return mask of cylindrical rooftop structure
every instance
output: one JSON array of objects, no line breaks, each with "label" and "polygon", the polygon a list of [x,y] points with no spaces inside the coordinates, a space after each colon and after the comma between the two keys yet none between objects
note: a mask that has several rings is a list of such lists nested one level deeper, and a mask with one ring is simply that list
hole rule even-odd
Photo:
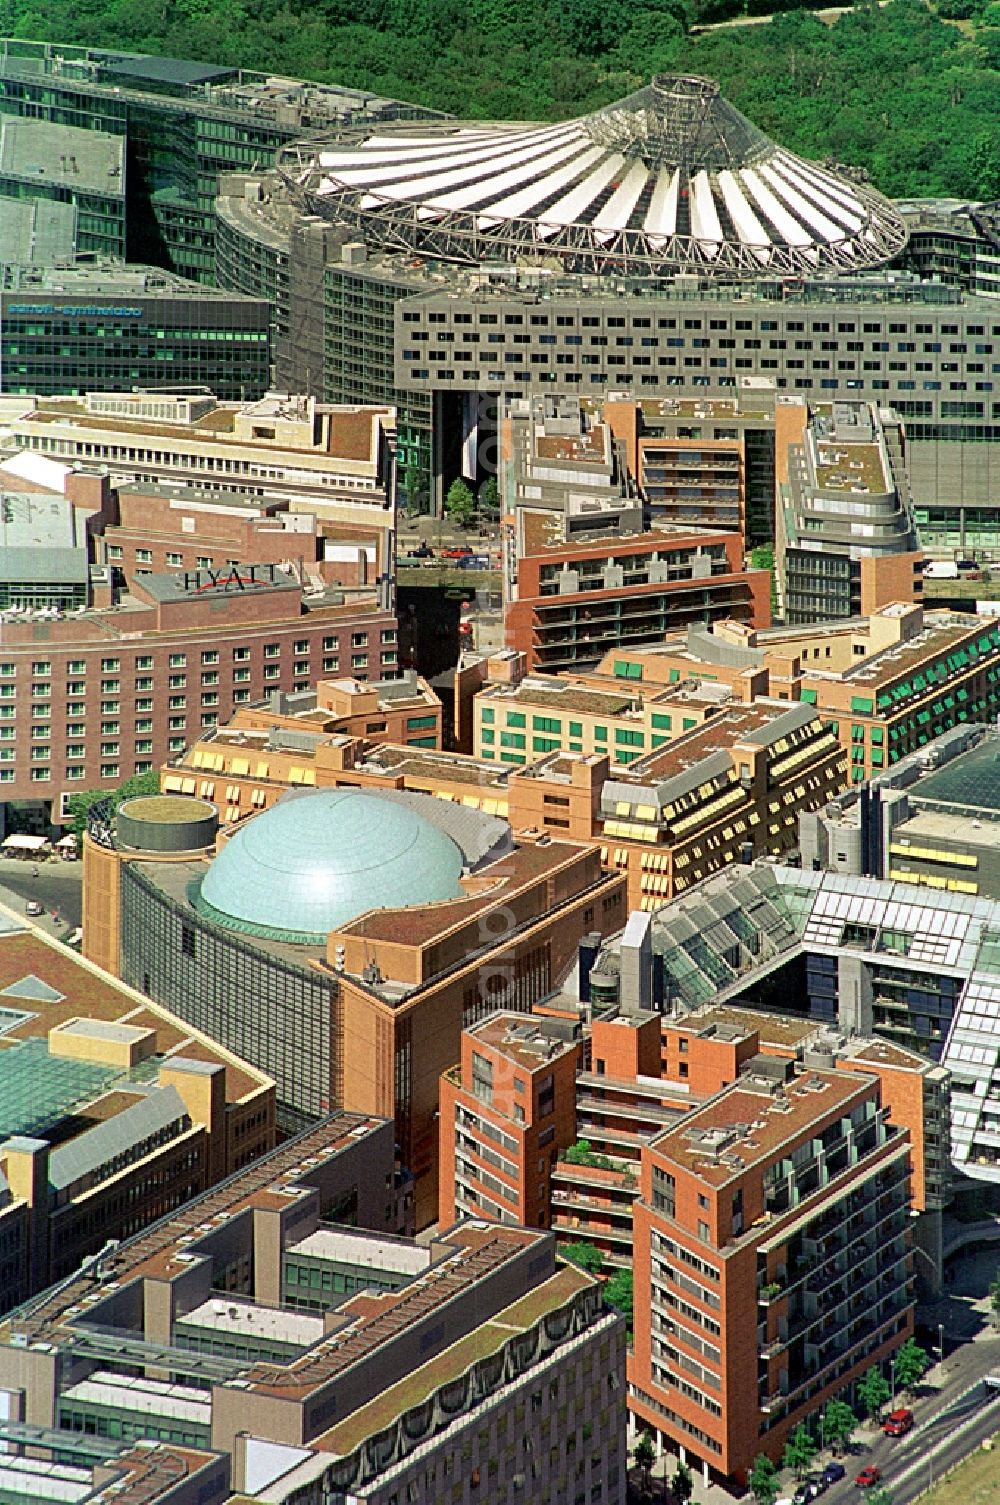
[{"label": "cylindrical rooftop structure", "polygon": [[181,795],[160,795],[137,796],[121,804],[116,819],[116,843],[119,849],[170,854],[204,849],[214,844],[219,822],[218,809],[207,800]]}]

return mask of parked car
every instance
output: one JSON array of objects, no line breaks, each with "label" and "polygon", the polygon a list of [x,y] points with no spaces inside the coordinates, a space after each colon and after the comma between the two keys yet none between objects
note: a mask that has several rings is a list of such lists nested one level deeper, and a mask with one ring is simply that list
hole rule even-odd
[{"label": "parked car", "polygon": [[464,559],[474,554],[471,546],[465,545],[457,545],[441,550],[441,557],[445,559]]},{"label": "parked car", "polygon": [[34,900],[29,900],[26,905],[26,914],[31,917],[38,917],[44,914],[44,907],[41,902]]},{"label": "parked car", "polygon": [[912,1411],[906,1408],[900,1408],[890,1413],[885,1419],[882,1428],[884,1435],[894,1438],[905,1436],[912,1428],[914,1424],[914,1419]]},{"label": "parked car", "polygon": [[806,1477],[797,1487],[793,1496],[793,1505],[809,1505],[821,1492],[821,1487],[816,1480]]},{"label": "parked car", "polygon": [[406,550],[405,558],[416,558],[420,559],[433,557],[433,548],[425,542],[422,542],[417,545]]},{"label": "parked car", "polygon": [[876,1465],[867,1465],[861,1469],[855,1479],[855,1486],[862,1488],[869,1488],[874,1486],[880,1481],[882,1476],[881,1471]]},{"label": "parked car", "polygon": [[823,1470],[821,1476],[826,1487],[843,1479],[846,1472],[844,1465],[836,1461],[830,1461]]}]

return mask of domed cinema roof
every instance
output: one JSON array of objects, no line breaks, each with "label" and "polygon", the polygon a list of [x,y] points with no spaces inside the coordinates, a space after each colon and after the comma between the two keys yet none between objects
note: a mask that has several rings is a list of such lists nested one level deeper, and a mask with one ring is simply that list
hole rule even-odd
[{"label": "domed cinema roof", "polygon": [[708,79],[660,76],[651,85],[596,113],[556,125],[425,124],[358,133],[321,147],[308,142],[284,149],[278,159],[282,175],[311,211],[359,227],[369,245],[468,263],[556,258],[572,272],[617,272],[657,278],[682,272],[735,277],[848,273],[886,263],[906,242],[905,223],[888,202],[855,176],[807,161],[776,145],[720,95],[718,85]]},{"label": "domed cinema roof", "polygon": [[202,882],[196,905],[202,914],[229,928],[297,943],[325,943],[328,933],[369,909],[404,907],[461,896],[462,851],[448,835],[407,805],[349,788],[292,793],[236,831],[219,851]]}]

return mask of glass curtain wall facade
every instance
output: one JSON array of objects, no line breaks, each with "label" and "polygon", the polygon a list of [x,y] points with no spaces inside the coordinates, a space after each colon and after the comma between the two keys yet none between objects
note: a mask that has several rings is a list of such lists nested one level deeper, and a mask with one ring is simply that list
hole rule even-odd
[{"label": "glass curtain wall facade", "polygon": [[204,921],[190,906],[169,896],[134,862],[122,869],[121,975],[124,980],[275,1078],[280,1122],[285,1129],[300,1128],[331,1109],[331,1020],[340,1000],[335,982]]}]

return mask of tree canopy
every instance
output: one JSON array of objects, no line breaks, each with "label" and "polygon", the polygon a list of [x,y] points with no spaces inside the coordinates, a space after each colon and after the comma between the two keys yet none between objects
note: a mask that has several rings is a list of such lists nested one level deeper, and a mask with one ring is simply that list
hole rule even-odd
[{"label": "tree canopy", "polygon": [[[885,7],[863,0],[829,24],[783,0],[637,0],[634,5],[607,6],[600,0],[540,0],[530,8],[505,0],[253,0],[7,0],[3,30],[22,37],[163,53],[353,86],[455,112],[468,118],[561,119],[598,107],[642,85],[658,70],[715,76],[732,102],[784,145],[818,160],[828,157],[865,168],[881,191],[894,195],[1000,196],[1000,123],[996,107],[1000,68],[1000,4],[986,0],[941,0],[935,11],[921,0],[893,0]],[[693,34],[688,27],[738,15],[777,12],[769,23]]]},{"label": "tree canopy", "polygon": [[766,1454],[759,1454],[755,1460],[748,1481],[750,1490],[757,1505],[774,1505],[778,1492],[778,1478],[776,1466]]},{"label": "tree canopy", "polygon": [[851,1406],[840,1399],[831,1399],[827,1403],[822,1415],[822,1426],[821,1433],[824,1443],[835,1448],[838,1444],[848,1445],[857,1424],[857,1418]]},{"label": "tree canopy", "polygon": [[559,1244],[556,1250],[562,1259],[576,1265],[591,1275],[601,1275],[604,1265],[604,1255],[594,1244],[587,1242],[574,1243],[570,1244]]},{"label": "tree canopy", "polygon": [[469,526],[475,515],[475,498],[468,484],[459,478],[452,482],[446,494],[444,504],[446,513],[451,520],[460,526]]},{"label": "tree canopy", "polygon": [[799,1475],[805,1472],[816,1455],[818,1449],[807,1427],[800,1423],[792,1432],[786,1443],[783,1455],[783,1466]]},{"label": "tree canopy", "polygon": [[870,1419],[875,1420],[891,1394],[890,1387],[884,1376],[876,1366],[867,1371],[858,1384],[858,1395]]},{"label": "tree canopy", "polygon": [[908,1338],[898,1351],[893,1362],[894,1377],[897,1387],[906,1390],[911,1390],[919,1383],[930,1364],[930,1358],[927,1352],[915,1342],[914,1338]]}]

